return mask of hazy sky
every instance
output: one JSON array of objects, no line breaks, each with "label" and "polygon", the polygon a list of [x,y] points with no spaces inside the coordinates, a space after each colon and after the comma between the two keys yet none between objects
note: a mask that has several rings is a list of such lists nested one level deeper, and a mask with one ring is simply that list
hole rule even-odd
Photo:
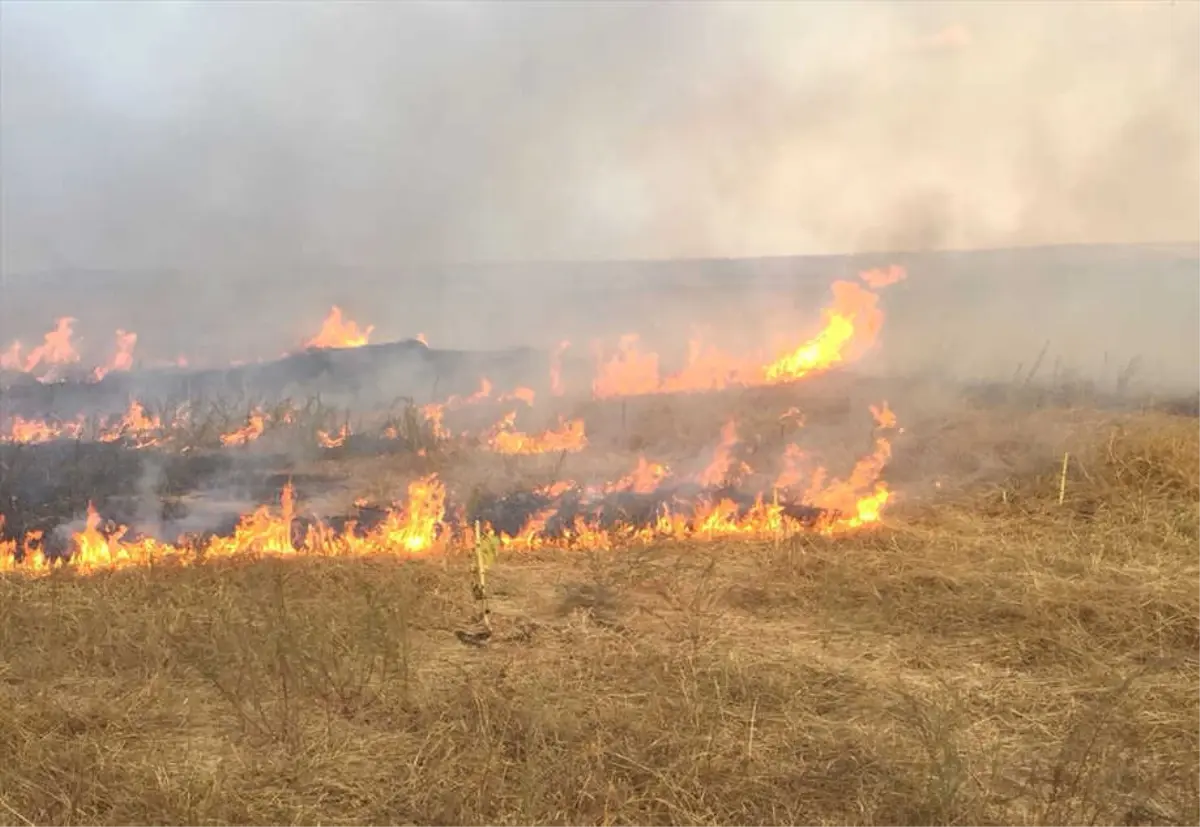
[{"label": "hazy sky", "polygon": [[1071,242],[1194,241],[1200,234],[1200,6],[1194,3],[734,3],[264,2],[4,2],[0,6],[0,264],[8,272],[74,267],[209,270],[342,264],[381,267],[423,261],[728,256]]}]

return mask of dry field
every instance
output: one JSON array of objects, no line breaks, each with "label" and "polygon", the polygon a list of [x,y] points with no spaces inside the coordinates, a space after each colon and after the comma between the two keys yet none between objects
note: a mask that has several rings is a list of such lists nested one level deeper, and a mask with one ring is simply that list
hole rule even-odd
[{"label": "dry field", "polygon": [[[1200,493],[1200,441],[1195,417],[1152,410],[1117,414],[1073,407],[999,404],[908,419],[885,477],[898,494],[879,525],[833,537],[809,535],[762,541],[661,542],[607,550],[504,550],[488,573],[493,636],[479,644],[472,553],[450,552],[417,559],[238,558],[202,565],[0,580],[0,824],[239,823],[625,823],[1200,824],[1197,552]],[[403,456],[327,459],[316,463],[344,479],[338,498],[373,496],[413,473]],[[627,429],[653,429],[631,414]]]}]

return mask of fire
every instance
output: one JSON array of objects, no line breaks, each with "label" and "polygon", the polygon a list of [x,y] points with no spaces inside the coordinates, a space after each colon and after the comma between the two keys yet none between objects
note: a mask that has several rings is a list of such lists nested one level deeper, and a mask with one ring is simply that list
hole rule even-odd
[{"label": "fire", "polygon": [[367,540],[363,547],[369,548],[372,543],[388,548],[399,548],[410,554],[427,552],[434,547],[445,512],[445,487],[434,475],[411,482],[408,488],[408,500],[406,506],[390,510],[386,519]]},{"label": "fire", "polygon": [[531,435],[513,430],[516,413],[511,411],[493,428],[487,440],[488,449],[498,453],[512,455],[523,455],[564,452],[577,452],[583,450],[587,444],[584,421],[580,419],[565,421],[560,420],[559,427],[536,435]]},{"label": "fire", "polygon": [[43,375],[53,375],[56,368],[76,363],[81,359],[72,342],[73,326],[77,320],[71,317],[63,317],[57,320],[55,329],[46,333],[42,344],[32,349],[26,356],[22,357],[22,345],[18,342],[13,342],[7,350],[0,354],[0,368],[29,373],[34,373],[40,366],[44,369],[37,372]]},{"label": "fire", "polygon": [[837,281],[832,284],[833,303],[823,311],[823,327],[816,336],[797,348],[781,356],[765,368],[765,377],[768,384],[794,381],[814,372],[822,371],[841,363],[851,356],[851,349],[861,351],[873,344],[882,323],[883,313],[878,307],[878,295],[853,282]]},{"label": "fire", "polygon": [[[60,566],[84,573],[149,565],[159,562],[187,563],[252,554],[291,556],[303,552],[356,555],[388,553],[423,554],[435,548],[445,515],[445,488],[435,475],[413,481],[408,488],[408,501],[391,510],[381,524],[362,536],[355,536],[350,529],[338,534],[321,524],[314,525],[297,544],[295,492],[290,483],[282,490],[278,511],[264,505],[242,518],[231,537],[216,537],[200,543],[169,544],[148,538],[127,541],[128,527],[118,526],[103,532],[102,518],[89,503],[84,529],[72,536],[69,556],[64,559],[48,559],[41,546],[39,534],[32,532],[22,541],[0,541],[0,572],[44,573]],[[15,559],[19,547],[22,560]]]},{"label": "fire", "polygon": [[620,479],[605,489],[610,492],[621,491],[631,491],[635,493],[645,494],[650,493],[657,489],[670,474],[669,470],[665,465],[648,462],[644,456],[639,456],[637,465],[633,472],[627,476]]},{"label": "fire", "polygon": [[148,416],[143,406],[136,400],[131,402],[129,409],[115,424],[103,430],[99,436],[100,441],[111,442],[124,438],[132,440],[136,447],[143,447],[157,443],[160,439],[163,426],[160,416]]},{"label": "fire", "polygon": [[137,342],[137,334],[118,329],[116,335],[115,352],[110,362],[103,366],[97,367],[93,372],[93,377],[97,382],[105,377],[108,373],[116,371],[130,371],[133,363],[133,351]]},{"label": "fire", "polygon": [[875,343],[883,320],[878,294],[871,291],[895,283],[907,277],[902,267],[893,266],[886,269],[864,271],[859,277],[867,286],[854,281],[836,281],[831,285],[832,301],[822,312],[822,327],[813,337],[765,362],[731,356],[697,338],[690,340],[685,366],[676,374],[661,377],[658,354],[640,349],[637,335],[629,334],[620,339],[615,353],[599,361],[592,394],[597,398],[620,396],[717,390],[736,386],[749,387],[793,382],[812,374],[825,371],[858,357]]},{"label": "fire", "polygon": [[332,434],[323,430],[318,430],[317,435],[317,440],[320,446],[324,448],[335,448],[340,447],[345,444],[350,434],[348,424],[343,424],[337,431]]},{"label": "fire", "polygon": [[364,346],[368,344],[369,337],[375,326],[368,325],[365,329],[360,329],[356,323],[343,317],[343,313],[339,306],[334,305],[324,320],[318,335],[305,343],[305,348],[351,348]]},{"label": "fire", "polygon": [[531,407],[533,406],[536,396],[535,391],[527,387],[521,386],[507,393],[501,394],[496,401],[500,402],[517,401],[522,402]]},{"label": "fire", "polygon": [[[544,503],[511,535],[495,535],[506,548],[606,548],[663,538],[706,540],[724,537],[776,537],[806,531],[838,534],[878,523],[894,496],[882,478],[892,453],[891,434],[898,430],[897,417],[885,401],[869,408],[875,424],[872,449],[839,478],[791,445],[784,448],[772,489],[755,497],[738,486],[763,478],[740,459],[737,422],[726,421],[708,464],[693,475],[674,477],[667,467],[639,455],[636,467],[619,479],[581,484],[560,480],[537,491]],[[459,516],[446,516],[447,488],[435,475],[410,482],[406,500],[393,506],[380,523],[361,533],[352,526],[336,531],[323,521],[305,519],[306,531],[297,531],[295,493],[290,484],[282,490],[278,507],[264,505],[243,517],[231,536],[171,543],[131,538],[126,527],[106,527],[90,505],[83,530],[72,536],[66,560],[47,559],[37,533],[0,543],[0,570],[44,571],[63,566],[84,570],[109,569],[169,559],[183,563],[242,554],[422,554],[465,541],[474,534]],[[662,374],[658,355],[642,348],[636,335],[622,336],[615,353],[600,359],[592,387],[595,397],[682,392],[791,382],[854,359],[875,343],[884,318],[875,290],[904,279],[902,267],[863,272],[857,281],[836,281],[816,335],[770,360],[733,357],[695,337],[679,372]],[[559,417],[557,426],[538,434],[516,430],[517,410],[511,410],[480,440],[489,451],[508,455],[577,452],[589,446],[584,420]],[[137,447],[163,442],[180,417],[165,423],[134,400],[123,417],[87,432],[101,441],[125,440]],[[538,395],[525,386],[497,395],[489,379],[481,378],[478,392],[425,405],[419,413],[438,439],[451,436],[443,421],[448,411],[470,405],[519,401],[533,408]],[[2,365],[45,369],[79,360],[71,344],[72,319],[64,318],[42,345],[25,355],[17,343],[0,355]],[[84,421],[48,423],[14,417],[0,439],[33,443],[84,434]],[[365,346],[373,328],[360,329],[335,306],[310,347]],[[282,420],[255,408],[238,429],[219,435],[222,446],[247,445]],[[129,369],[137,335],[118,330],[117,353],[103,371]],[[613,503],[602,502],[610,494],[639,494],[653,499],[629,498],[643,509],[636,523],[620,522],[613,514],[625,512],[626,496]],[[561,356],[568,346],[565,341],[550,354],[550,393],[562,395]],[[335,431],[317,431],[316,440],[327,449],[346,444],[351,432],[347,423]],[[792,408],[779,417],[781,435],[804,424],[799,410]]]},{"label": "fire", "polygon": [[892,429],[897,426],[897,420],[896,416],[890,409],[885,399],[880,406],[871,405],[869,409],[879,428]]},{"label": "fire", "polygon": [[[454,537],[468,541],[475,535],[466,527],[446,521],[446,487],[434,474],[410,482],[406,501],[390,509],[382,523],[359,535],[351,524],[339,533],[317,521],[301,537],[297,537],[295,494],[290,483],[282,490],[278,512],[264,505],[242,518],[232,535],[195,543],[169,544],[150,539],[127,540],[128,529],[120,526],[104,532],[99,514],[89,505],[84,529],[73,536],[70,556],[65,560],[49,560],[42,550],[39,534],[31,533],[20,541],[0,541],[0,570],[36,574],[62,566],[84,572],[172,561],[183,564],[251,553],[289,556],[301,553],[355,555],[420,555],[452,543]],[[578,515],[558,533],[547,533],[559,507],[554,503],[532,514],[517,533],[496,535],[504,548],[611,548],[623,543],[665,539],[776,538],[807,531],[838,535],[878,521],[892,494],[879,478],[892,450],[887,437],[878,435],[872,453],[858,461],[846,479],[827,482],[824,468],[815,469],[805,496],[798,502],[827,511],[813,526],[788,515],[778,492],[795,484],[782,476],[770,503],[760,494],[747,509],[727,498],[699,501],[691,507],[677,509],[665,504],[650,525],[604,525]],[[640,459],[632,474],[596,490],[653,493],[669,475],[667,468]],[[738,440],[733,422],[726,425],[712,465],[700,476],[705,485],[722,485],[732,462],[730,450]],[[576,486],[561,481],[538,492],[553,499],[570,493]]]},{"label": "fire", "polygon": [[12,418],[7,434],[3,437],[3,441],[16,443],[33,444],[51,441],[57,439],[79,439],[84,431],[84,420],[82,416],[75,420],[61,423],[54,423],[44,420],[25,419],[18,415]]},{"label": "fire", "polygon": [[638,347],[639,336],[629,333],[619,340],[617,351],[609,360],[600,364],[597,375],[593,382],[593,395],[597,398],[616,396],[650,394],[659,392],[659,360],[657,354],[643,352]]},{"label": "fire", "polygon": [[714,457],[707,467],[698,476],[698,480],[704,487],[716,487],[722,485],[728,478],[734,468],[733,449],[739,441],[735,421],[729,420],[722,429],[720,441],[714,453]]},{"label": "fire", "polygon": [[246,425],[234,431],[220,435],[220,442],[224,446],[244,445],[259,438],[265,432],[266,422],[262,412],[255,410],[249,414]]}]

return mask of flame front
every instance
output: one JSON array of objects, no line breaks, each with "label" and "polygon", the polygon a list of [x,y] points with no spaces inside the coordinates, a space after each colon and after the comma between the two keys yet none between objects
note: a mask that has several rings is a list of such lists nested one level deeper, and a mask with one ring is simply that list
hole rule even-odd
[{"label": "flame front", "polygon": [[[880,477],[891,456],[890,433],[897,429],[897,418],[885,402],[870,408],[876,426],[872,451],[857,461],[844,478],[835,478],[793,445],[786,445],[770,496],[736,502],[722,495],[751,477],[751,468],[741,460],[736,422],[726,421],[709,463],[696,473],[676,479],[669,468],[639,455],[635,469],[613,481],[584,486],[562,479],[537,492],[550,503],[531,515],[516,533],[497,535],[508,548],[602,548],[663,538],[773,537],[814,530],[832,535],[876,523],[894,495]],[[61,566],[90,571],[167,560],[186,562],[244,554],[422,554],[472,538],[472,528],[446,516],[446,486],[434,475],[411,481],[405,501],[389,510],[381,522],[362,534],[350,526],[338,532],[317,520],[301,535],[296,533],[295,493],[289,483],[282,492],[278,508],[263,506],[242,518],[232,536],[172,544],[146,539],[130,540],[124,527],[104,529],[97,511],[89,505],[84,529],[73,536],[67,559],[47,559],[38,533],[0,542],[0,568],[40,573]],[[601,359],[591,389],[597,398],[789,383],[856,358],[876,341],[883,320],[875,290],[904,279],[904,270],[895,267],[861,274],[860,282],[836,281],[818,333],[772,360],[734,358],[696,337],[690,342],[684,367],[674,374],[661,375],[658,354],[642,349],[636,335],[621,338],[616,353]],[[122,440],[136,448],[161,443],[186,414],[165,423],[134,400],[124,414],[105,425],[85,428],[84,420],[51,423],[13,418],[0,438],[28,443],[87,434],[102,441]],[[518,431],[514,409],[483,435],[481,442],[492,453],[519,455],[582,451],[589,444],[583,419],[559,419],[557,427],[538,434]],[[537,395],[523,386],[497,395],[489,379],[483,378],[476,393],[426,405],[419,412],[437,439],[452,438],[443,420],[449,410],[518,400],[533,408]],[[79,360],[71,344],[72,319],[64,318],[39,347],[25,355],[17,342],[0,356],[2,366],[44,370]],[[602,522],[598,509],[592,517],[577,508],[618,492],[664,497],[656,515],[638,523]],[[335,306],[309,347],[351,347],[365,345],[373,328],[360,329]],[[218,436],[222,446],[248,445],[282,420],[255,408],[240,426]],[[136,336],[119,330],[117,352],[106,369],[128,369]],[[562,395],[561,358],[565,342],[551,354],[550,394]],[[319,445],[332,448],[345,444],[351,432],[346,424],[337,431],[315,433]],[[709,491],[710,499],[676,498],[667,486],[677,482]],[[789,516],[788,504],[821,510],[815,524]],[[799,410],[792,408],[780,417],[781,433],[804,424]],[[559,512],[568,500],[575,512]]]}]

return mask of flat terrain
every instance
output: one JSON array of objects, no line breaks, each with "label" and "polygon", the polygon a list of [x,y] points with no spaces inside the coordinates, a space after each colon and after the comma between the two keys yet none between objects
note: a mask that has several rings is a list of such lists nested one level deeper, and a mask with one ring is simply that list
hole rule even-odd
[{"label": "flat terrain", "polygon": [[[507,551],[489,572],[494,635],[484,646],[471,643],[479,618],[470,555],[458,551],[419,559],[237,559],[201,566],[0,580],[0,823],[631,823],[1200,824],[1198,524],[1200,520],[1200,441],[1195,417],[1150,410],[1121,413],[998,405],[908,421],[887,478],[899,495],[881,526],[839,537],[801,536],[780,541],[667,543],[602,551]],[[367,496],[411,475],[399,459],[350,457],[324,463],[347,480],[338,497]],[[1063,490],[1062,452],[1070,451]]]}]

